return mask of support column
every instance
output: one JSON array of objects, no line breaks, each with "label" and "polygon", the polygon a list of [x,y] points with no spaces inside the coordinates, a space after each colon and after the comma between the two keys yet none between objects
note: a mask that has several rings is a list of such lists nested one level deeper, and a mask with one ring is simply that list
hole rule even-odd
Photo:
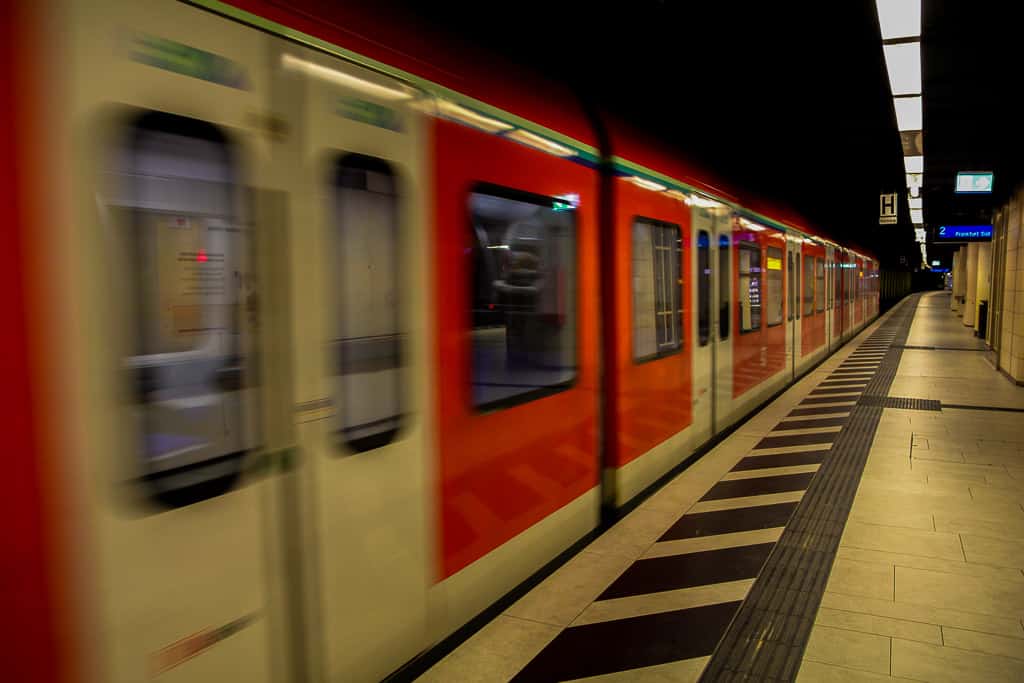
[{"label": "support column", "polygon": [[[992,243],[980,243],[978,247],[977,286],[976,307],[974,328],[976,332],[981,332],[979,314],[982,300],[991,302],[990,289],[991,275]],[[986,328],[991,327],[992,311],[990,308],[987,313]],[[982,338],[987,337],[987,330]]]},{"label": "support column", "polygon": [[950,271],[952,280],[950,303],[951,305],[951,310],[955,312],[958,311],[957,298],[956,294],[957,290],[959,262],[960,256],[958,249],[953,255],[952,263]]},{"label": "support column", "polygon": [[966,271],[965,286],[966,286],[964,310],[963,313],[963,325],[973,327],[975,322],[976,307],[977,303],[978,265],[979,245],[975,243],[967,245]]}]

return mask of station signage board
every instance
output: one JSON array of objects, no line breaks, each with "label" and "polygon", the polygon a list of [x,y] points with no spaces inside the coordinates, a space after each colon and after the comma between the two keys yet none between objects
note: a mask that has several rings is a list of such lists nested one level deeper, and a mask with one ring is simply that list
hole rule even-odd
[{"label": "station signage board", "polygon": [[937,229],[936,238],[940,240],[978,240],[982,241],[991,239],[993,230],[992,225],[965,225],[961,226],[941,226]]},{"label": "station signage board", "polygon": [[956,177],[955,194],[990,194],[992,191],[994,172],[958,172]]}]

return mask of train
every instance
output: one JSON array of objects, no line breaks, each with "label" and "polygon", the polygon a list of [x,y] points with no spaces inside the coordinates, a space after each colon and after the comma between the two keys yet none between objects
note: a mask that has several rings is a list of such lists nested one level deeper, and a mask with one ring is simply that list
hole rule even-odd
[{"label": "train", "polygon": [[11,325],[2,342],[9,487],[2,504],[11,562],[7,562],[9,681],[372,681],[386,678],[446,640],[590,534],[836,350],[879,315],[878,260],[673,155],[642,129],[584,105],[558,84],[508,65],[499,71],[334,2],[258,0],[56,0],[4,5],[4,157],[12,161],[4,188],[8,258],[0,289]]}]

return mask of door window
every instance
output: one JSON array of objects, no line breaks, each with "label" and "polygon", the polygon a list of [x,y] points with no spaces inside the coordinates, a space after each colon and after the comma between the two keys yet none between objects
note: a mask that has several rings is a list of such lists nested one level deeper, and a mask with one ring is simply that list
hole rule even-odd
[{"label": "door window", "polygon": [[368,156],[348,153],[336,162],[332,182],[333,241],[331,259],[330,295],[334,310],[331,318],[333,329],[329,341],[332,393],[338,407],[334,419],[334,433],[340,443],[357,452],[378,448],[392,441],[400,429],[403,411],[402,338],[400,326],[399,201],[396,178],[387,162]]},{"label": "door window", "polygon": [[576,210],[558,199],[482,184],[469,197],[472,253],[471,354],[472,402],[478,409],[494,409],[533,400],[568,388],[576,376]]},{"label": "door window", "polygon": [[677,225],[639,217],[634,220],[632,231],[633,249],[633,356],[635,361],[643,361],[675,353],[682,348],[682,315],[681,232]]}]

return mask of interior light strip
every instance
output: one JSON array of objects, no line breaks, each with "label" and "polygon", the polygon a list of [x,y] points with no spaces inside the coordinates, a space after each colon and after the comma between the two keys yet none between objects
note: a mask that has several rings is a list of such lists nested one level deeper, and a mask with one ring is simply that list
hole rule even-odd
[{"label": "interior light strip", "polygon": [[569,148],[527,131],[520,129],[516,129],[510,132],[505,133],[505,137],[509,138],[521,143],[560,157],[567,157],[572,156],[576,153]]},{"label": "interior light strip", "polygon": [[415,94],[410,90],[396,88],[372,82],[348,73],[299,58],[289,54],[284,54],[281,60],[282,65],[286,70],[298,71],[310,76],[335,83],[381,99],[396,101],[411,99]]}]

